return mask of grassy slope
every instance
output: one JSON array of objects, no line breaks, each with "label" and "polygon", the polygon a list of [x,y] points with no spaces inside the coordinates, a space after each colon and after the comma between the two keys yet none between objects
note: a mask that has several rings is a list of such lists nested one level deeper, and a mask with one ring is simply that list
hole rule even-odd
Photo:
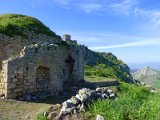
[{"label": "grassy slope", "polygon": [[24,33],[23,32],[24,30],[36,32],[35,33],[47,34],[45,35],[56,37],[59,39],[60,39],[60,36],[58,36],[47,27],[41,22],[37,19],[32,17],[27,16],[18,14],[3,14],[5,15],[0,15],[0,33],[6,34],[6,35],[10,36],[17,35],[24,36],[26,37]]},{"label": "grassy slope", "polygon": [[156,94],[151,93],[145,88],[129,84],[125,83],[120,83],[122,84],[115,89],[120,92],[118,92],[118,97],[114,100],[110,100],[96,101],[92,103],[94,104],[89,105],[89,111],[85,114],[89,119],[94,120],[97,114],[103,115],[105,118],[105,120],[159,120],[160,118],[160,93],[154,93]]},{"label": "grassy slope", "polygon": [[132,76],[130,75],[130,71],[127,65],[125,64],[120,60],[118,60],[116,56],[115,56],[111,53],[102,53],[96,52],[89,50],[88,49],[89,53],[88,51],[89,56],[88,54],[86,58],[85,69],[85,77],[87,78],[91,77],[91,78],[96,76],[101,77],[102,80],[106,78],[110,78],[117,79],[121,81],[132,81]]}]

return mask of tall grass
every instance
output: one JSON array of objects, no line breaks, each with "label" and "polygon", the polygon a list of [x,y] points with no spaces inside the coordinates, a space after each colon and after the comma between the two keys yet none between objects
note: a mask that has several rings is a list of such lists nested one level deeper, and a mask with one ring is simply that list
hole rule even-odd
[{"label": "tall grass", "polygon": [[94,120],[97,114],[103,115],[105,119],[106,120],[159,120],[160,118],[160,94],[158,93],[154,93],[156,94],[151,93],[146,89],[142,87],[137,86],[125,83],[121,83],[121,85],[115,89],[119,90],[118,91],[117,98],[114,100],[105,100],[101,101],[101,100],[96,101],[91,104],[88,105],[89,109],[86,113],[86,116],[90,116],[90,119],[92,120],[93,119]]}]

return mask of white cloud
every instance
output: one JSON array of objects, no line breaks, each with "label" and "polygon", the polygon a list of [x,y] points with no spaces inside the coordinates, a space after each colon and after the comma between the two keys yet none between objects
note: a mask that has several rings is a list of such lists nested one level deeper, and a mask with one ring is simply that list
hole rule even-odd
[{"label": "white cloud", "polygon": [[160,38],[156,39],[146,40],[142,41],[132,42],[120,44],[107,46],[100,46],[94,47],[90,47],[90,49],[95,50],[100,50],[109,49],[118,48],[131,47],[146,46],[160,46]]},{"label": "white cloud", "polygon": [[138,1],[136,0],[124,0],[120,2],[119,3],[115,2],[108,5],[108,7],[112,9],[114,11],[119,14],[123,14],[128,15],[132,12],[133,12],[134,7],[138,4]]},{"label": "white cloud", "polygon": [[[92,13],[98,14],[100,15],[104,15],[108,13],[109,12],[113,13],[113,15],[132,15],[137,17],[138,18],[145,20],[145,24],[147,24],[147,22],[151,22],[149,23],[157,27],[159,27],[160,25],[160,9],[149,9],[147,10],[139,6],[141,2],[140,0],[101,0],[103,1],[95,0],[76,0],[78,1],[70,0],[47,0],[50,1],[57,3],[61,5],[61,7],[72,10],[77,9],[85,11],[87,14]],[[50,4],[49,1],[48,4]],[[36,0],[39,1],[41,0]],[[33,5],[32,7],[34,7]],[[114,14],[115,13],[117,14]]]},{"label": "white cloud", "polygon": [[154,25],[159,26],[160,24],[160,10],[146,10],[138,8],[135,8],[135,15],[139,15],[147,17],[151,20],[152,23],[154,23]]},{"label": "white cloud", "polygon": [[102,9],[102,5],[100,4],[92,3],[89,3],[85,4],[80,4],[80,7],[87,13],[96,12],[101,10]]}]

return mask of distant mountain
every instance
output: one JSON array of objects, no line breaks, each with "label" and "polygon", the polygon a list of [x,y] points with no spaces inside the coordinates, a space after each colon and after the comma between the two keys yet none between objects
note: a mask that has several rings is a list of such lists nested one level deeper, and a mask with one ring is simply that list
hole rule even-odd
[{"label": "distant mountain", "polygon": [[154,69],[159,70],[160,70],[160,62],[149,62],[145,63],[128,63],[129,67],[131,68],[131,72],[135,72],[135,70],[139,69],[145,66],[149,66]]},{"label": "distant mountain", "polygon": [[160,71],[153,69],[151,67],[145,66],[147,67],[144,67],[133,73],[132,74],[133,78],[140,81],[152,86],[156,88],[160,88]]}]

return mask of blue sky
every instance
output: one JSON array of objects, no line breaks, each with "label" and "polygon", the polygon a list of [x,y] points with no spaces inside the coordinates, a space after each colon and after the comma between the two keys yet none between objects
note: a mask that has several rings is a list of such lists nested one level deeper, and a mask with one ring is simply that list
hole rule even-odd
[{"label": "blue sky", "polygon": [[35,17],[42,21],[46,25],[55,32],[60,35],[67,33],[72,35],[72,39],[76,39],[79,43],[84,44],[93,50],[98,51],[112,52],[114,54],[120,59],[132,66],[133,64],[156,63],[160,63],[160,7],[160,1],[156,0],[1,0],[0,7],[0,14],[9,13],[16,13],[23,14]]}]

